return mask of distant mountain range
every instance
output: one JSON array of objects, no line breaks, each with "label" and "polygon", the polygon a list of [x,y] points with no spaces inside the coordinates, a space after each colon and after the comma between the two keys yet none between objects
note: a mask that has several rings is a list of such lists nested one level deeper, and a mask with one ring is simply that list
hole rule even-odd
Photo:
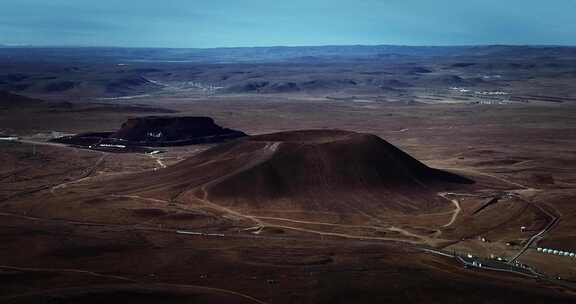
[{"label": "distant mountain range", "polygon": [[560,57],[576,55],[576,47],[560,46],[516,46],[498,45],[476,46],[415,46],[381,45],[372,46],[360,45],[350,45],[346,46],[256,47],[216,48],[211,49],[137,48],[95,47],[24,47],[0,46],[0,60],[23,61],[37,60],[50,61],[81,61],[100,62],[104,61],[125,62],[169,62],[214,63],[246,63],[269,62],[340,62],[370,60],[386,60],[409,57],[422,58],[456,56],[473,57],[477,56],[534,57]]}]

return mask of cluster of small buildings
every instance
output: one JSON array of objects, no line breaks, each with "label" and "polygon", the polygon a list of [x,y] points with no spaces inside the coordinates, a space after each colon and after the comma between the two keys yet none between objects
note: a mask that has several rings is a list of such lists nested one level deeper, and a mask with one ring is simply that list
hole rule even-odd
[{"label": "cluster of small buildings", "polygon": [[115,148],[124,149],[128,147],[126,145],[112,144],[98,144],[99,147]]},{"label": "cluster of small buildings", "polygon": [[472,264],[473,268],[474,267],[482,268],[482,263],[477,261],[473,261]]},{"label": "cluster of small buildings", "polygon": [[576,257],[576,253],[572,252],[556,250],[557,249],[544,248],[538,247],[537,250],[538,252],[556,255],[561,256],[569,257],[573,258]]},{"label": "cluster of small buildings", "polygon": [[468,89],[457,87],[451,87],[450,90],[455,91],[462,93],[467,93],[471,91]]},{"label": "cluster of small buildings", "polygon": [[104,144],[96,143],[98,144],[89,145],[88,148],[90,149],[107,148],[122,149],[126,149],[127,147],[126,145],[112,144]]},{"label": "cluster of small buildings", "polygon": [[510,93],[505,92],[501,91],[473,91],[469,89],[458,87],[452,87],[448,90],[464,97],[470,98],[473,100],[472,104],[488,104],[492,105],[497,104],[507,104],[511,103],[510,97]]},{"label": "cluster of small buildings", "polygon": [[492,96],[498,96],[509,95],[509,93],[501,91],[472,91],[469,89],[458,87],[451,87],[450,90],[453,91],[461,93],[470,93],[475,95]]},{"label": "cluster of small buildings", "polygon": [[493,75],[483,75],[482,78],[485,79],[500,79],[504,76],[497,74]]},{"label": "cluster of small buildings", "polygon": [[163,133],[159,131],[157,132],[148,132],[147,135],[148,137],[157,138],[161,138],[163,135]]},{"label": "cluster of small buildings", "polygon": [[480,95],[486,95],[490,96],[497,95],[509,95],[509,93],[500,91],[476,91],[475,94]]}]

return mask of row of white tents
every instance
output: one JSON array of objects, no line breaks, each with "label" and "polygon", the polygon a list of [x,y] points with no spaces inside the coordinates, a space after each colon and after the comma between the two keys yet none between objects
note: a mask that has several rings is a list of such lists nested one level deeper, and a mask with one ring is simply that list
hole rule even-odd
[{"label": "row of white tents", "polygon": [[572,257],[572,258],[576,257],[576,253],[572,252],[562,251],[554,249],[544,248],[542,248],[538,247],[537,250],[539,252],[561,256]]}]

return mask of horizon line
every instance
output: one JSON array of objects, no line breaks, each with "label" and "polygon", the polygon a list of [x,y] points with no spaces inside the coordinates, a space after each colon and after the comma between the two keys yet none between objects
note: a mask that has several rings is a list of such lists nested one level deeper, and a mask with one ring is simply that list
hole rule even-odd
[{"label": "horizon line", "polygon": [[93,45],[42,45],[24,44],[20,45],[12,44],[0,44],[0,48],[77,48],[107,48],[130,49],[189,49],[202,50],[225,49],[261,48],[304,48],[341,47],[382,47],[386,46],[403,47],[443,47],[447,48],[452,47],[532,47],[553,47],[576,48],[576,45],[550,44],[505,44],[501,43],[475,44],[337,44],[315,45],[279,45],[257,46],[226,46],[204,47],[180,47],[158,46],[125,46],[103,45],[99,46]]}]

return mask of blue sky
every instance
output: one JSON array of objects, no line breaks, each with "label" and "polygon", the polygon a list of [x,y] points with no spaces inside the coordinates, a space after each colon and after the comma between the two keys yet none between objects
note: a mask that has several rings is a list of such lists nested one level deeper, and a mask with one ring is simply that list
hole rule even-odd
[{"label": "blue sky", "polygon": [[536,1],[532,0],[322,0],[78,0],[0,0],[0,44],[21,45],[55,45],[157,47],[196,47],[298,45],[391,44],[424,45],[518,44],[543,44],[576,45],[576,0]]}]

